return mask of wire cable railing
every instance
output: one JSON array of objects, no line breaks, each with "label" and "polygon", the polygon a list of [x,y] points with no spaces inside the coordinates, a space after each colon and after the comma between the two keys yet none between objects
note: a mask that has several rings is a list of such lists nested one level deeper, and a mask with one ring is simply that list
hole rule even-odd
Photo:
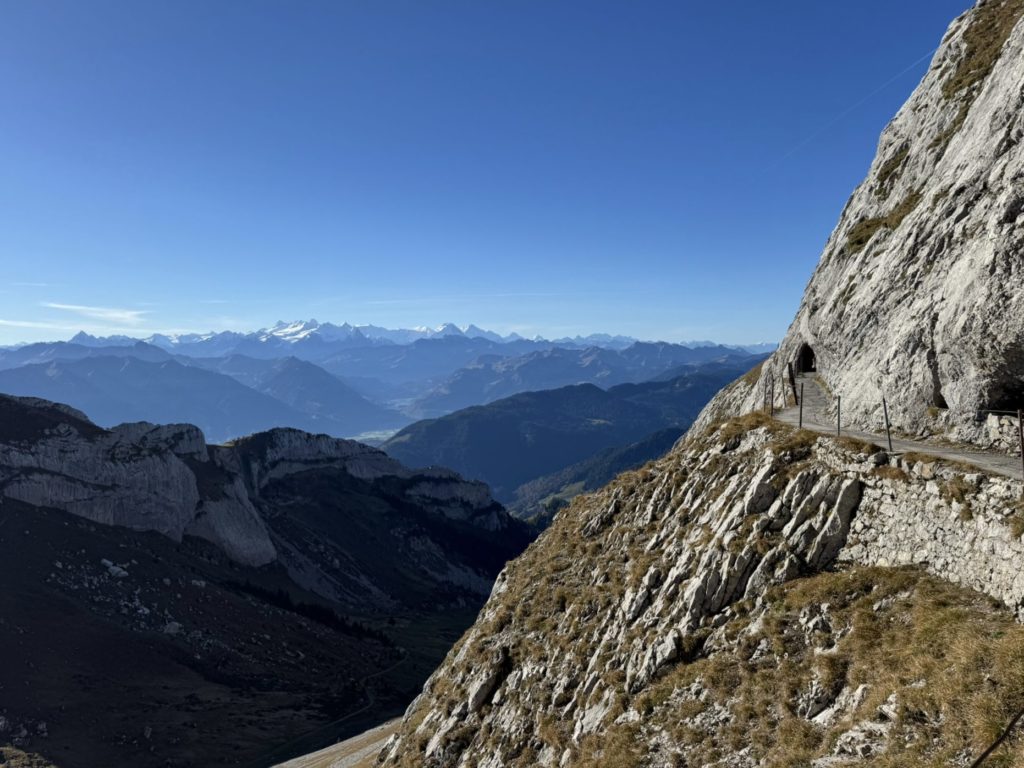
[{"label": "wire cable railing", "polygon": [[[791,362],[783,373],[772,371],[762,376],[763,384],[762,401],[763,411],[774,418],[777,410],[784,410],[790,407],[799,407],[798,423],[799,429],[804,427],[804,408],[805,402],[803,377],[817,371],[806,371],[796,372]],[[1015,410],[1005,409],[976,409],[974,417],[976,421],[984,421],[982,414],[1004,416],[1016,421],[1017,441],[1020,447],[1022,480],[1024,477],[1024,407]],[[893,453],[892,430],[887,399],[882,395],[881,400],[882,412],[884,417],[885,435],[889,451]],[[828,392],[822,393],[833,399],[835,407],[836,436],[842,436],[842,396]],[[781,393],[781,409],[777,405]]]}]

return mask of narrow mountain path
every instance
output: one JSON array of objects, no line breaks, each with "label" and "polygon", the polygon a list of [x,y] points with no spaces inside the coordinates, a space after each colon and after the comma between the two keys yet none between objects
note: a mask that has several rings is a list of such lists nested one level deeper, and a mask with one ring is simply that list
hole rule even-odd
[{"label": "narrow mountain path", "polygon": [[364,768],[368,768],[374,764],[376,756],[401,722],[401,718],[395,718],[356,736],[311,754],[282,763],[278,768]]},{"label": "narrow mountain path", "polygon": [[[1022,478],[1022,463],[1020,457],[997,452],[945,444],[925,439],[914,440],[892,437],[893,453],[915,453],[931,455],[937,458],[969,464],[985,471],[1017,479]],[[825,434],[836,435],[836,425],[834,416],[829,414],[831,408],[830,399],[821,386],[816,376],[803,374],[797,378],[797,386],[803,383],[804,397],[803,428]],[[869,442],[888,450],[886,435],[843,427],[840,434]],[[776,412],[776,419],[797,427],[800,418],[798,406]]]}]

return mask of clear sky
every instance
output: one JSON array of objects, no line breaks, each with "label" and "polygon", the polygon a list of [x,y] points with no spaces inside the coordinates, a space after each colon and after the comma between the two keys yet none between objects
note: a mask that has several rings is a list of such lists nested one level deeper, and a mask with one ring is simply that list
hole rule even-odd
[{"label": "clear sky", "polygon": [[968,0],[784,0],[777,3],[597,0],[395,0],[202,0],[9,0],[0,7],[0,343],[67,337],[79,327],[95,333],[258,328],[282,319],[310,318],[401,327],[452,322],[549,336],[600,331],[650,338],[747,342],[778,339],[787,327],[822,247],[850,193],[866,172],[881,130],[920,79],[949,22],[968,6]]}]

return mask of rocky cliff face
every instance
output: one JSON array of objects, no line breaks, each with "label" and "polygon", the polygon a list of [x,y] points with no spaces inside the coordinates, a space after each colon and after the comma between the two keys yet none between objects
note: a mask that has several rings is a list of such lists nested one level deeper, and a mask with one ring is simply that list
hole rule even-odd
[{"label": "rocky cliff face", "polygon": [[[225,446],[208,446],[200,430],[190,425],[125,424],[105,431],[72,409],[40,400],[0,396],[0,497],[66,511],[98,523],[161,533],[177,541],[189,535],[211,541],[240,565],[259,566],[278,561],[286,565],[298,583],[356,610],[393,607],[412,594],[418,601],[437,587],[484,596],[500,566],[528,543],[530,532],[494,502],[484,484],[466,481],[448,469],[410,470],[380,451],[358,443],[284,428],[259,434]],[[359,553],[380,541],[392,549],[369,562]],[[404,570],[415,585],[407,590],[386,572]],[[401,568],[395,567],[394,552],[406,552]]]},{"label": "rocky cliff face", "polygon": [[256,513],[239,479],[224,472],[212,458],[201,432],[190,425],[159,426],[137,422],[104,431],[71,410],[58,410],[45,401],[2,397],[0,403],[4,419],[0,428],[0,495],[35,505],[65,510],[100,523],[156,531],[180,541],[184,534],[196,535],[216,543],[241,563],[259,565],[272,561],[277,555],[262,521]]},{"label": "rocky cliff face", "polygon": [[[849,649],[849,662],[824,677],[814,658],[835,648],[856,623],[851,605],[878,604],[894,627],[910,619],[940,582],[890,569],[906,563],[992,596],[1020,614],[1024,605],[1024,581],[1017,566],[1024,558],[1019,482],[971,473],[926,461],[890,457],[873,446],[796,431],[756,416],[718,426],[639,472],[625,475],[598,494],[575,502],[525,554],[505,569],[477,622],[427,684],[382,758],[383,765],[469,766],[558,765],[707,765],[709,744],[742,720],[774,735],[767,741],[734,733],[733,745],[719,744],[717,764],[735,766],[777,764],[780,723],[800,731],[805,755],[819,766],[839,765],[845,749],[883,749],[896,743],[885,734],[912,731],[915,714],[901,710],[913,687],[938,683],[938,669],[895,682],[875,668],[852,674],[854,666],[875,664],[868,648]],[[756,711],[753,688],[743,698],[712,676],[715,664],[778,666],[796,641],[789,664],[796,684],[760,694],[779,697],[777,714]],[[815,606],[787,598],[804,578],[844,564],[852,587]],[[974,738],[936,724],[928,756],[951,754],[968,748]],[[787,639],[777,601],[789,599],[797,637]],[[874,733],[876,708],[887,702],[892,711],[881,733]],[[979,612],[977,599],[958,593],[957,601]],[[852,611],[840,620],[829,614],[839,604]],[[1024,653],[1024,633],[1013,630],[1017,650]],[[869,735],[851,733],[863,719]],[[1002,613],[1001,626],[1012,626],[1011,613]],[[620,746],[630,759],[612,760]],[[820,586],[841,576],[818,577]],[[928,719],[942,714],[927,708]]]},{"label": "rocky cliff face", "polygon": [[789,364],[808,366],[812,361],[832,392],[842,397],[843,412],[851,422],[876,429],[882,425],[882,396],[887,397],[893,424],[910,433],[939,432],[985,445],[1008,442],[982,411],[1014,411],[1024,405],[1024,147],[1024,0],[985,0],[952,23],[919,87],[884,131],[867,177],[851,196],[827,245],[787,335],[758,378],[741,384],[712,404],[698,428],[723,415],[738,415],[760,404],[768,375],[780,382]]}]

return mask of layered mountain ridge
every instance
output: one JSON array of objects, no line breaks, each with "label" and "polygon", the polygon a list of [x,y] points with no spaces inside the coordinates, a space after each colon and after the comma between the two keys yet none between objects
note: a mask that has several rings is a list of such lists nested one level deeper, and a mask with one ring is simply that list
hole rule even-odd
[{"label": "layered mountain ridge", "polygon": [[276,427],[291,427],[341,437],[380,441],[417,418],[441,415],[517,393],[585,383],[607,386],[705,367],[755,359],[746,352],[719,345],[692,348],[677,344],[632,343],[622,348],[562,347],[546,342],[446,335],[408,343],[337,345],[328,338],[298,332],[295,340],[267,342],[239,335],[169,348],[118,337],[110,344],[71,342],[38,343],[0,351],[0,392],[70,403],[103,427],[131,421],[197,423],[209,439],[219,442]]},{"label": "layered mountain ridge", "polygon": [[484,600],[503,564],[524,549],[534,534],[492,499],[487,487],[442,469],[414,470],[361,443],[281,428],[212,446],[195,425],[136,422],[103,429],[71,407],[39,399],[0,396],[0,576],[0,687],[4,692],[0,724],[0,763],[83,768],[99,765],[176,766],[268,764],[332,742],[405,705]]},{"label": "layered mountain ridge", "polygon": [[[653,434],[672,427],[687,428],[710,398],[723,386],[749,365],[751,358],[742,358],[743,362],[687,366],[686,372],[669,380],[613,386],[606,390],[590,384],[518,394],[484,405],[467,408],[436,419],[428,419],[403,428],[380,447],[407,465],[419,466],[442,465],[488,483],[497,499],[508,504],[518,497],[520,487],[592,457],[596,453],[637,444]],[[640,463],[657,457],[661,453],[645,455]],[[540,510],[530,509],[529,516]]]}]

